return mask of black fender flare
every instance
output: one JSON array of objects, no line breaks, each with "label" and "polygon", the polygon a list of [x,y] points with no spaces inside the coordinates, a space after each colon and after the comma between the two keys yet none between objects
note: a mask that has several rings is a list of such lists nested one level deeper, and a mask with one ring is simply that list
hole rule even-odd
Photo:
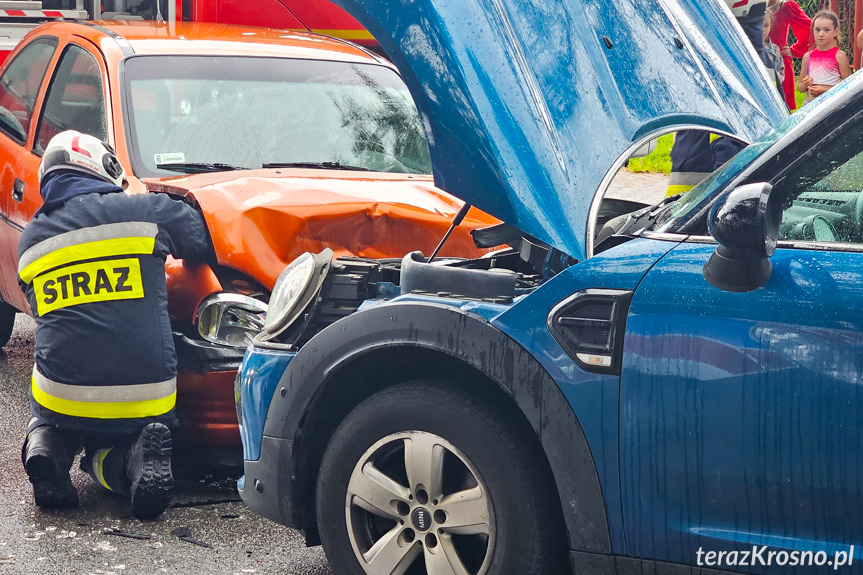
[{"label": "black fender flare", "polygon": [[[302,445],[304,424],[328,378],[358,358],[376,350],[397,346],[420,347],[451,356],[480,372],[498,385],[516,404],[535,432],[546,454],[560,497],[571,549],[610,555],[612,548],[603,495],[594,461],[582,428],[561,390],[541,364],[521,345],[479,316],[448,305],[428,302],[400,302],[374,307],[348,316],[319,333],[304,346],[289,365],[274,393],[265,424],[264,435],[285,443],[292,462],[280,462],[276,480],[280,485],[297,480],[296,461]],[[291,486],[278,497],[282,516],[288,523],[303,528],[301,516],[289,494],[296,491]]]}]

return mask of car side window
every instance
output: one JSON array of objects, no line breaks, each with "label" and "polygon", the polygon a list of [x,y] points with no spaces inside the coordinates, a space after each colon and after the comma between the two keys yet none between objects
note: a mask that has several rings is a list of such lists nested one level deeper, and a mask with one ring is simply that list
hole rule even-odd
[{"label": "car side window", "polygon": [[41,155],[51,138],[55,135],[66,130],[76,130],[107,142],[107,136],[104,93],[101,70],[95,58],[81,47],[71,44],[64,51],[51,82],[38,129],[35,152]]},{"label": "car side window", "polygon": [[0,129],[14,139],[21,143],[26,139],[39,90],[57,44],[55,39],[41,39],[33,42],[18,54],[0,78]]},{"label": "car side window", "polygon": [[854,244],[863,245],[863,134],[856,126],[855,129],[845,129],[810,157],[802,161],[785,177],[775,183],[775,192],[781,193],[784,199],[779,234],[779,240],[806,242]]}]

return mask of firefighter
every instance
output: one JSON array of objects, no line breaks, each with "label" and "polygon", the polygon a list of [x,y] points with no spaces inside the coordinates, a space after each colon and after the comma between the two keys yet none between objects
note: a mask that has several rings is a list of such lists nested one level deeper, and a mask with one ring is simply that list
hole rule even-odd
[{"label": "firefighter", "polygon": [[190,206],[161,194],[125,194],[126,174],[110,147],[94,137],[69,130],[54,137],[45,150],[38,173],[43,204],[20,238],[18,279],[37,321],[34,366],[31,385],[31,418],[21,456],[39,507],[74,508],[80,503],[69,473],[76,453],[84,449],[80,467],[102,486],[130,499],[134,516],[149,519],[162,514],[173,494],[171,426],[175,423],[177,361],[167,309],[165,262],[167,254],[192,261],[209,260],[212,250],[203,217]]},{"label": "firefighter", "polygon": [[[745,147],[743,143],[725,137],[721,137],[698,130],[687,130],[676,133],[671,153],[672,168],[667,190],[667,196],[673,196],[690,190]],[[746,34],[766,68],[775,75],[774,65],[764,46],[763,29],[768,0],[725,0],[740,25]]]}]

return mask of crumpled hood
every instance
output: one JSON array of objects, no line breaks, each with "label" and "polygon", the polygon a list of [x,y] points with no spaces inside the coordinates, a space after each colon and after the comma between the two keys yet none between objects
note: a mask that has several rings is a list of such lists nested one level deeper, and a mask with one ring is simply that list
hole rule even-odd
[{"label": "crumpled hood", "polygon": [[752,142],[788,115],[777,89],[770,85],[750,44],[721,0],[335,0],[370,30],[399,69],[413,95],[426,127],[438,186],[575,257],[585,258],[591,208],[601,183],[635,141],[673,125],[700,125]]},{"label": "crumpled hood", "polygon": [[[205,216],[219,264],[241,271],[271,290],[282,269],[305,251],[316,253],[329,246],[337,256],[350,255],[372,258],[400,257],[415,248],[429,254],[441,239],[462,202],[436,189],[430,176],[316,170],[283,169],[212,173],[173,178],[143,180],[148,190],[192,198]],[[483,253],[474,246],[469,230],[495,224],[499,221],[474,208],[445,245],[441,255],[475,257]]]}]

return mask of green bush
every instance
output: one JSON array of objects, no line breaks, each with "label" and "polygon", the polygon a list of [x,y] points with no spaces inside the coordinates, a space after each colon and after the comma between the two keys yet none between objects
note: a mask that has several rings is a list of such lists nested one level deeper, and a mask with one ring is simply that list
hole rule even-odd
[{"label": "green bush", "polygon": [[657,148],[652,153],[645,157],[641,158],[634,158],[629,161],[629,169],[633,172],[639,172],[670,173],[671,169],[670,151],[673,143],[673,135],[669,134],[658,138]]},{"label": "green bush", "polygon": [[795,94],[797,106],[798,110],[803,105],[805,97],[805,93],[801,93],[795,89]]}]

